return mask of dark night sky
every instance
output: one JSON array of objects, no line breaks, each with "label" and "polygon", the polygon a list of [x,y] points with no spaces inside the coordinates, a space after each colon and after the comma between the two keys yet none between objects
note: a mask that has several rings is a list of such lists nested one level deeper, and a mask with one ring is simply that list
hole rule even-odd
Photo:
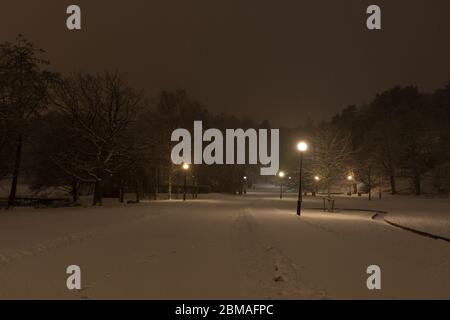
[{"label": "dark night sky", "polygon": [[[162,88],[186,88],[190,94],[208,105],[210,110],[260,119],[266,118],[276,125],[297,125],[306,118],[325,119],[347,105],[367,102],[378,92],[395,85],[417,84],[422,90],[432,90],[445,85],[450,79],[450,0],[412,0],[378,1],[354,0],[270,0],[113,0],[39,0],[2,0],[0,7],[0,40],[11,40],[19,33],[23,33],[40,47],[46,50],[54,68],[65,72],[78,71],[102,71],[106,69],[118,69],[126,73],[132,82],[152,95]],[[369,32],[365,26],[365,10],[369,4],[379,4],[382,9],[383,31]],[[83,17],[83,30],[74,33],[65,28],[66,8],[70,4],[81,5]]]}]

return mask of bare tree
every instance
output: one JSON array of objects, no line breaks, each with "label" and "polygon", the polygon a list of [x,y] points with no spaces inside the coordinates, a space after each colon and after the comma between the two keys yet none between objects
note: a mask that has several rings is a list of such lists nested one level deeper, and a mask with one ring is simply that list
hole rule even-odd
[{"label": "bare tree", "polygon": [[65,116],[71,129],[67,141],[69,142],[58,155],[53,158],[54,162],[68,174],[74,177],[77,181],[95,183],[93,205],[102,205],[102,189],[104,181],[124,168],[131,165],[134,160],[130,155],[130,151],[135,148],[135,143],[127,138],[136,119],[137,112],[142,102],[141,95],[137,93],[130,87],[126,83],[123,76],[118,73],[107,73],[100,75],[92,75],[80,74],[61,81],[55,88],[54,103]]},{"label": "bare tree", "polygon": [[317,129],[313,139],[313,146],[312,167],[315,173],[320,175],[323,185],[326,187],[329,198],[331,195],[331,189],[334,184],[343,179],[350,158],[352,154],[351,141],[349,135],[342,134],[339,130],[332,126],[327,126],[323,125]]},{"label": "bare tree", "polygon": [[360,181],[364,184],[368,193],[368,199],[372,201],[372,190],[376,185],[380,178],[381,174],[381,168],[378,163],[376,158],[369,154],[362,158],[358,158],[358,162],[356,168],[356,175]]}]

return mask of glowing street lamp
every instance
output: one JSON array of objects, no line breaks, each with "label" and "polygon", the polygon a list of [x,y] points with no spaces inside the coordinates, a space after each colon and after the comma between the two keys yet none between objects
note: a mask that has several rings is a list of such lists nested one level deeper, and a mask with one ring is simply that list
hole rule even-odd
[{"label": "glowing street lamp", "polygon": [[246,194],[247,192],[247,180],[248,180],[247,176],[243,176],[242,181],[241,179],[242,184],[241,186],[243,194]]},{"label": "glowing street lamp", "polygon": [[308,147],[307,143],[305,142],[300,142],[297,144],[297,148],[300,152],[304,152],[307,151]]},{"label": "glowing street lamp", "polygon": [[318,195],[318,186],[320,179],[320,177],[316,175],[314,178],[315,182],[315,190],[314,195],[315,197],[317,193]]},{"label": "glowing street lamp", "polygon": [[352,193],[352,183],[354,179],[355,178],[351,175],[349,175],[348,174],[347,179],[349,182],[349,190],[348,195],[350,195],[351,197]]},{"label": "glowing street lamp", "polygon": [[282,171],[280,171],[278,175],[278,176],[280,179],[280,199],[284,198],[283,197],[283,178],[285,177],[285,173]]},{"label": "glowing street lamp", "polygon": [[303,159],[303,155],[308,149],[308,144],[302,141],[297,144],[297,148],[300,153],[300,159],[299,178],[299,188],[298,192],[297,211],[297,215],[299,216],[301,215],[302,195],[302,177]]},{"label": "glowing street lamp", "polygon": [[184,188],[183,197],[183,201],[186,201],[187,178],[187,173],[190,168],[189,164],[185,163],[182,166],[183,171],[184,169]]}]

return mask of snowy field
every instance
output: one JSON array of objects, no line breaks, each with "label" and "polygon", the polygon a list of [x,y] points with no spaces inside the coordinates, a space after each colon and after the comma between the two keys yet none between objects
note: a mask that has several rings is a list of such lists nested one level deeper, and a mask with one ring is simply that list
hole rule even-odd
[{"label": "snowy field", "polygon": [[381,200],[375,195],[372,201],[368,201],[367,196],[359,198],[355,194],[351,197],[344,196],[336,197],[336,206],[342,208],[358,208],[372,210],[381,210],[388,213],[384,216],[387,220],[403,226],[447,238],[450,238],[450,198],[431,198],[408,196],[398,196],[384,195]]},{"label": "snowy field", "polygon": [[[381,219],[372,220],[373,212],[341,210],[336,213],[326,213],[316,209],[321,206],[321,199],[306,197],[304,214],[299,219],[295,214],[295,198],[293,194],[280,201],[277,194],[266,190],[247,194],[243,197],[211,194],[184,203],[178,200],[145,202],[134,205],[120,205],[115,200],[107,201],[103,208],[79,207],[55,209],[18,209],[0,214],[0,299],[16,298],[111,299],[337,299],[361,298],[376,299],[425,298],[450,298],[450,243],[421,236],[389,225]],[[448,200],[440,200],[388,197],[370,202],[361,198],[337,197],[337,208],[358,209],[376,209],[388,211],[387,218],[448,236],[450,204]],[[366,286],[366,268],[372,264],[380,265],[382,274],[382,291],[369,291]],[[82,273],[82,291],[69,291],[66,287],[66,266],[80,265]]]}]

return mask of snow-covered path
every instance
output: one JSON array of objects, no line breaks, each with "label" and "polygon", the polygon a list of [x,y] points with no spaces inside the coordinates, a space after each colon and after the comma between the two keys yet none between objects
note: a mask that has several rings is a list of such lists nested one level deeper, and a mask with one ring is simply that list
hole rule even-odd
[{"label": "snow-covered path", "polygon": [[[306,198],[304,213],[300,219],[295,214],[295,200],[292,196],[280,201],[275,195],[254,193],[243,197],[220,195],[208,195],[194,201],[160,201],[127,206],[111,205],[100,208],[79,208],[22,210],[0,215],[0,298],[39,298],[96,299],[109,298],[170,299],[319,298],[450,298],[450,243],[426,238],[388,225],[382,221],[372,221],[370,212],[343,212],[331,214],[309,208],[317,207],[317,199]],[[66,267],[73,264],[80,265],[82,272],[82,290],[73,292],[66,289]],[[369,291],[366,286],[366,268],[373,264],[380,265],[382,273],[382,291]]]}]

